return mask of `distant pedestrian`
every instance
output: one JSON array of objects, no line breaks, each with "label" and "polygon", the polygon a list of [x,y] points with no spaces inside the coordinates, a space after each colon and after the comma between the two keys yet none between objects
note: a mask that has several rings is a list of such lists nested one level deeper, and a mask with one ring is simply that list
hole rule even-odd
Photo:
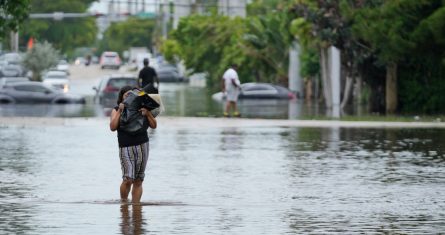
[{"label": "distant pedestrian", "polygon": [[150,84],[152,84],[154,88],[158,89],[159,85],[159,80],[156,72],[154,68],[150,66],[149,65],[149,59],[147,58],[146,57],[143,61],[144,67],[139,71],[138,80],[138,84],[140,88],[143,88]]},{"label": "distant pedestrian", "polygon": [[127,202],[130,191],[132,192],[132,203],[139,203],[143,192],[142,185],[145,175],[145,170],[149,155],[149,140],[147,130],[149,127],[153,129],[157,128],[157,122],[155,118],[149,110],[145,108],[140,108],[140,114],[143,118],[141,129],[134,133],[130,133],[125,131],[120,128],[121,115],[125,108],[125,106],[123,102],[133,88],[129,86],[124,86],[120,91],[118,96],[117,105],[112,111],[110,118],[110,127],[111,131],[117,131],[118,142],[119,146],[119,154],[123,180],[120,186],[120,196],[122,202]]},{"label": "distant pedestrian", "polygon": [[236,71],[238,67],[236,64],[232,64],[231,68],[227,69],[223,75],[221,82],[222,90],[223,93],[226,93],[226,103],[225,107],[224,114],[225,117],[229,117],[230,108],[231,110],[232,108],[233,116],[238,117],[240,116],[237,106],[238,97],[241,89],[240,82],[237,71]]}]

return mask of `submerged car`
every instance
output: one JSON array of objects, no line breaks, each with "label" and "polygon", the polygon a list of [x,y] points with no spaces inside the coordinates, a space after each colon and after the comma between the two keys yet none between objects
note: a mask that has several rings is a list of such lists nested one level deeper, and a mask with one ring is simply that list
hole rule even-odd
[{"label": "submerged car", "polygon": [[100,83],[99,83],[98,87],[92,87],[96,92],[94,99],[95,103],[99,104],[105,107],[115,107],[116,103],[120,89],[125,86],[129,86],[136,87],[138,84],[138,80],[136,76],[129,74],[116,74],[112,75],[109,75],[101,79]]},{"label": "submerged car", "polygon": [[68,75],[69,73],[69,63],[65,60],[60,60],[57,65],[56,68],[56,70],[63,71],[67,73]]},{"label": "submerged car", "polygon": [[4,64],[0,70],[0,75],[4,77],[17,77],[25,75],[24,72],[25,74],[24,70],[21,65],[15,64],[6,64],[5,66]]},{"label": "submerged car", "polygon": [[55,70],[51,70],[47,72],[46,72],[44,76],[42,78],[44,84],[47,84],[59,89],[63,90],[63,92],[68,92],[69,88],[69,81],[68,74],[64,71]]},{"label": "submerged car", "polygon": [[4,104],[25,103],[30,103],[34,104],[39,103],[66,104],[71,104],[75,103],[80,104],[85,104],[85,98],[77,95],[65,93],[58,89],[52,87],[41,82],[15,82],[7,84],[0,89],[0,103]]},{"label": "submerged car", "polygon": [[31,80],[27,77],[3,77],[1,78],[0,79],[0,89],[6,85],[17,82],[26,82]]},{"label": "submerged car", "polygon": [[163,64],[159,66],[158,67],[156,70],[157,75],[160,82],[183,82],[185,81],[184,77],[180,75],[179,70],[174,65],[170,64]]},{"label": "submerged car", "polygon": [[[296,97],[295,93],[284,87],[283,86],[266,83],[245,83],[241,85],[241,90],[238,98],[241,99],[295,99]],[[219,92],[212,95],[213,100],[224,100],[226,95],[221,92]]]}]

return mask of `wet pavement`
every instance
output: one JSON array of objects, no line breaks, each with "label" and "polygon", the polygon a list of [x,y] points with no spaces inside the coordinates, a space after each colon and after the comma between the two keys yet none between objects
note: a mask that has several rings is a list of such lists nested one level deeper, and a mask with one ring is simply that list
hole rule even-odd
[{"label": "wet pavement", "polygon": [[150,131],[150,155],[141,206],[119,204],[120,167],[118,157],[116,134],[108,130],[107,117],[86,118],[0,118],[0,232],[7,234],[327,234],[441,234],[445,227],[445,147],[443,143],[445,128],[428,126],[383,128],[379,125],[370,126],[358,124],[354,127],[334,122],[300,122],[296,120],[269,120],[206,118],[177,118],[160,116],[158,129]]}]

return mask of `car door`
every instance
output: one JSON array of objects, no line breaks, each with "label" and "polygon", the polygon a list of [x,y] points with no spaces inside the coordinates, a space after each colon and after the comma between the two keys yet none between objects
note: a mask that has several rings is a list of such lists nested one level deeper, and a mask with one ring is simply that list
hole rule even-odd
[{"label": "car door", "polygon": [[240,97],[245,98],[265,99],[269,98],[273,98],[277,95],[277,91],[274,87],[264,84],[255,84],[251,85],[242,87],[242,91]]},{"label": "car door", "polygon": [[24,103],[51,103],[55,97],[56,95],[53,91],[40,84],[22,84],[14,86],[15,93],[14,96],[17,102]]}]

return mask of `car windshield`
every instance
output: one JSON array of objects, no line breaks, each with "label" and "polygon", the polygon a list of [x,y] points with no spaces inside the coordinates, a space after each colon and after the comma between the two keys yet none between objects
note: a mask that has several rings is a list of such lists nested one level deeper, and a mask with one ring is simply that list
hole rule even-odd
[{"label": "car windshield", "polygon": [[67,77],[66,76],[58,75],[49,75],[45,78],[48,79],[67,79]]},{"label": "car windshield", "polygon": [[258,84],[256,85],[246,85],[241,88],[246,91],[250,91],[267,90],[276,90],[273,87],[265,85]]},{"label": "car windshield", "polygon": [[108,83],[108,86],[119,88],[123,87],[124,86],[137,86],[137,80],[135,79],[116,78],[115,78],[111,79],[110,79]]},{"label": "car windshield", "polygon": [[48,72],[45,77],[46,80],[46,78],[55,79],[67,79],[67,76],[65,72],[61,72],[56,71],[52,72]]}]

